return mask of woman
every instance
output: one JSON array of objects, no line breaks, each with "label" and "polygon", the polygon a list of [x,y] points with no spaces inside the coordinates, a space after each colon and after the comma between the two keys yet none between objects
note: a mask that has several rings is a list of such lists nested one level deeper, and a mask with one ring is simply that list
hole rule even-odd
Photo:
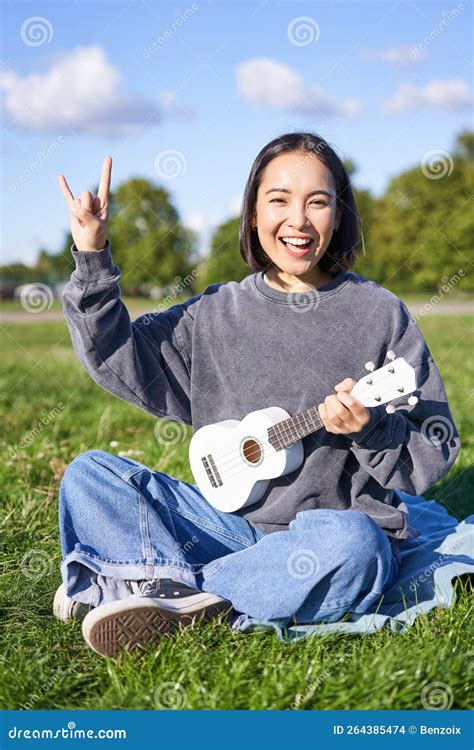
[{"label": "woman", "polygon": [[[55,612],[60,617],[84,614],[83,633],[92,649],[112,657],[121,649],[157,642],[162,632],[232,609],[259,619],[302,623],[339,619],[347,611],[363,613],[396,583],[399,565],[398,543],[418,533],[407,525],[407,510],[402,493],[421,494],[448,472],[461,446],[438,371],[420,331],[400,299],[374,282],[350,271],[360,245],[359,222],[351,184],[342,162],[325,140],[311,133],[289,133],[272,140],[256,157],[246,185],[241,218],[240,251],[252,273],[240,282],[217,283],[184,303],[131,321],[119,293],[120,270],[113,264],[107,235],[108,203],[112,159],[105,159],[97,198],[87,191],[75,200],[63,176],[59,180],[70,210],[76,269],[63,295],[65,313],[76,352],[87,371],[104,388],[154,415],[192,425],[193,429],[230,418],[241,420],[250,411],[278,405],[292,415],[316,405],[324,428],[303,438],[305,460],[297,470],[271,481],[259,503],[228,515],[211,507],[195,486],[136,462],[99,451],[90,451],[74,459],[62,481],[59,507],[63,582],[55,598]],[[397,398],[393,414],[381,406],[367,408],[349,394],[368,361],[378,369],[393,348],[415,368],[420,399]],[[433,415],[450,423],[449,439],[442,443],[430,439],[426,426]]]}]

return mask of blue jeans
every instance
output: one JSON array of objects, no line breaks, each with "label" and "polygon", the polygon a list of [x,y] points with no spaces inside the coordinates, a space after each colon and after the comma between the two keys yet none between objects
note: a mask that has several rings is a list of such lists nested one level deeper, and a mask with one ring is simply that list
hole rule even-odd
[{"label": "blue jeans", "polygon": [[253,527],[241,516],[220,512],[207,503],[197,486],[150,469],[136,461],[95,450],[79,455],[69,466],[60,485],[59,519],[62,554],[61,573],[68,595],[76,600],[96,606],[131,594],[130,581],[149,581],[159,578],[171,578],[232,601],[235,610],[260,620],[278,620],[284,623],[308,623],[321,620],[336,621],[347,611],[364,613],[397,581],[399,562],[386,535],[369,516],[357,510],[314,509],[299,513],[286,530],[266,534]]}]

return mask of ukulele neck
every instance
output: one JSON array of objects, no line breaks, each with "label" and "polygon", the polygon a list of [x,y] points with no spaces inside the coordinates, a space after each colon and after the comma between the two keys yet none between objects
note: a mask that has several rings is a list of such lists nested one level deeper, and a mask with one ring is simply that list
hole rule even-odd
[{"label": "ukulele neck", "polygon": [[309,409],[294,416],[277,423],[268,429],[268,439],[271,445],[277,450],[281,450],[289,447],[299,440],[323,427],[323,424],[321,420],[316,406]]}]

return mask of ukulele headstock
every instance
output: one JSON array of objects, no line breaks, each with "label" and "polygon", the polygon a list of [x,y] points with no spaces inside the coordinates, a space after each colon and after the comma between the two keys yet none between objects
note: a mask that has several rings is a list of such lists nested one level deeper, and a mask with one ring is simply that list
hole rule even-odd
[{"label": "ukulele headstock", "polygon": [[[397,399],[414,392],[417,388],[415,372],[414,368],[402,357],[396,358],[394,351],[390,351],[386,353],[390,362],[376,370],[373,362],[368,362],[365,366],[369,373],[358,381],[350,393],[366,407],[375,406]],[[418,402],[418,398],[411,395],[408,399],[408,404],[413,405]],[[387,412],[392,413],[396,410],[392,404],[387,407]]]}]

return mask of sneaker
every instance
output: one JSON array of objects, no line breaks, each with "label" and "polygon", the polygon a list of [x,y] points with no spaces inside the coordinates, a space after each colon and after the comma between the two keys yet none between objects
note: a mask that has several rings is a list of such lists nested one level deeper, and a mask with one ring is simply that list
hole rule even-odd
[{"label": "sneaker", "polygon": [[73,618],[76,619],[83,619],[88,612],[92,609],[92,605],[81,603],[69,597],[63,584],[61,584],[56,592],[53,603],[53,613],[56,618],[65,622]]},{"label": "sneaker", "polygon": [[134,594],[127,598],[103,604],[95,608],[86,615],[82,627],[83,636],[90,647],[99,654],[109,657],[115,657],[122,648],[132,651],[139,647],[154,645],[158,643],[163,634],[173,633],[181,627],[192,626],[196,620],[208,621],[221,613],[231,614],[232,604],[227,600],[215,595],[201,591],[170,579],[161,579],[152,581],[143,581]]}]

